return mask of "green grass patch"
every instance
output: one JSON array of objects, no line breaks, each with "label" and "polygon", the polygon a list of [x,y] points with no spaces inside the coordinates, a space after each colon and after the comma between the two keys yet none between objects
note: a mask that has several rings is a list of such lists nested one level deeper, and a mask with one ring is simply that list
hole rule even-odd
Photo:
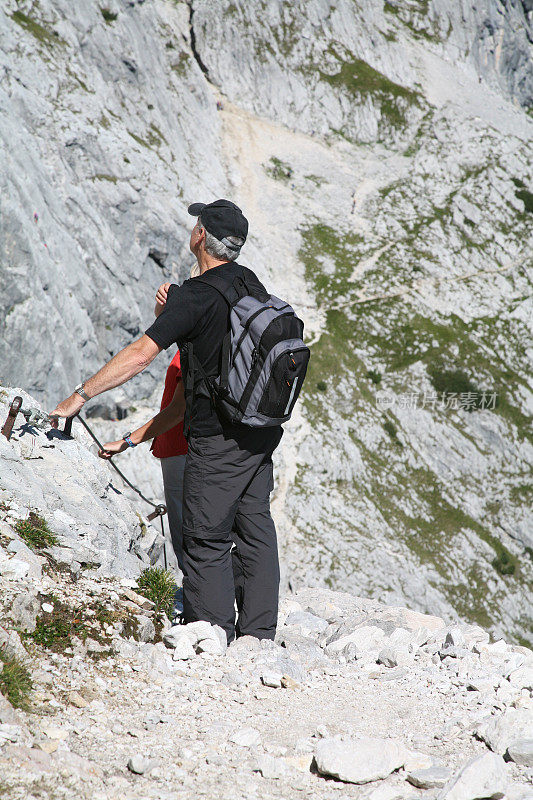
[{"label": "green grass patch", "polygon": [[515,192],[515,196],[519,199],[524,203],[526,213],[533,213],[533,193],[532,193],[525,189],[521,189]]},{"label": "green grass patch", "polygon": [[386,432],[394,441],[398,442],[397,433],[397,428],[391,420],[388,419],[387,418],[383,424],[383,427]]},{"label": "green grass patch", "polygon": [[309,175],[305,175],[305,179],[311,182],[318,188],[320,188],[325,182],[326,184],[326,179],[316,175],[312,174],[307,174]]},{"label": "green grass patch", "polygon": [[188,53],[184,51],[179,53],[178,57],[173,59],[171,69],[179,75],[184,76],[187,72],[189,68],[190,64],[190,57]]},{"label": "green grass patch", "polygon": [[520,484],[522,485],[513,486],[510,491],[510,499],[515,503],[521,504],[521,503],[533,505],[533,484]]},{"label": "green grass patch", "polygon": [[118,178],[115,176],[103,173],[96,173],[92,178],[93,181],[96,180],[106,181],[115,184],[117,183]]},{"label": "green grass patch", "polygon": [[[420,0],[406,4],[402,2],[394,2],[391,0],[385,0],[384,7],[385,12],[396,17],[405,27],[409,29],[415,38],[420,39],[420,38],[437,43],[442,40],[435,29],[428,29],[427,24],[429,8],[429,0]],[[451,32],[451,22],[448,30],[447,37]]]},{"label": "green grass patch", "polygon": [[18,708],[24,711],[28,711],[30,696],[32,689],[32,681],[31,674],[27,666],[21,659],[7,655],[6,651],[0,648],[0,664],[2,668],[0,675],[0,692],[4,695],[14,708]]},{"label": "green grass patch", "polygon": [[128,130],[128,134],[139,144],[144,147],[148,149],[152,149],[150,142],[142,138],[133,132]]},{"label": "green grass patch", "polygon": [[274,156],[270,158],[268,165],[265,166],[265,171],[270,177],[283,182],[288,182],[293,176],[293,168],[287,163]]},{"label": "green grass patch", "polygon": [[73,637],[77,637],[83,641],[91,634],[84,616],[84,612],[81,607],[71,608],[53,596],[47,596],[45,600],[54,606],[52,612],[42,612],[37,618],[35,631],[24,634],[25,638],[30,639],[35,643],[53,652],[60,653],[64,652],[66,648],[71,647]]},{"label": "green grass patch", "polygon": [[438,364],[433,364],[428,367],[428,372],[432,384],[437,392],[446,395],[472,395],[472,402],[468,406],[467,410],[472,411],[477,408],[483,408],[483,399],[488,393],[478,387],[464,371],[460,369],[448,370],[440,368]]},{"label": "green grass patch", "polygon": [[340,65],[339,71],[332,74],[325,73],[319,69],[321,79],[338,90],[345,91],[349,96],[358,100],[369,98],[379,106],[383,120],[389,125],[395,128],[404,128],[407,123],[407,111],[410,106],[420,106],[422,98],[419,93],[393,81],[361,59],[355,58],[351,52],[345,50],[340,56],[330,44],[328,52],[336,58]]},{"label": "green grass patch", "polygon": [[163,142],[168,145],[168,143],[164,135],[161,131],[155,124],[151,123],[150,128],[148,135],[148,140],[151,145],[158,147]]},{"label": "green grass patch", "polygon": [[15,22],[34,37],[39,42],[48,46],[58,45],[57,44],[63,45],[66,43],[59,36],[29,16],[17,10],[10,16]]},{"label": "green grass patch", "polygon": [[173,601],[176,589],[176,585],[173,574],[168,570],[158,567],[151,567],[144,569],[137,581],[137,592],[152,601],[155,605],[155,612],[163,611],[170,619],[172,615]]},{"label": "green grass patch", "polygon": [[24,520],[19,520],[14,524],[14,529],[28,546],[34,550],[39,550],[58,545],[59,541],[56,535],[50,529],[46,521],[35,512],[30,512],[29,517]]},{"label": "green grass patch", "polygon": [[499,543],[497,550],[497,555],[491,563],[499,574],[504,575],[513,575],[516,569],[517,561],[515,557]]}]

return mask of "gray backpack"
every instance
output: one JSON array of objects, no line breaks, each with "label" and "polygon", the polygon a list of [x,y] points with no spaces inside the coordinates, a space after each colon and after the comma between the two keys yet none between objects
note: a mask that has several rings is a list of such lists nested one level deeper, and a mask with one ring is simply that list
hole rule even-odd
[{"label": "gray backpack", "polygon": [[199,381],[206,387],[220,416],[231,423],[240,423],[254,427],[277,426],[289,420],[304,380],[310,355],[309,349],[303,342],[303,324],[289,304],[268,293],[252,271],[243,267],[243,274],[230,282],[210,270],[196,279],[208,284],[220,293],[229,306],[229,330],[223,338],[220,375],[208,377],[193,352],[192,343],[186,345],[190,371],[187,382],[187,408],[193,400],[193,392]]}]

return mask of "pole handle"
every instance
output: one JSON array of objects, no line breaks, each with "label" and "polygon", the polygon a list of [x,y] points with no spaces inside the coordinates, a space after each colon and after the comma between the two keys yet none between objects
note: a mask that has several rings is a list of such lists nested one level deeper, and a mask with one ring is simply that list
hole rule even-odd
[{"label": "pole handle", "polygon": [[22,396],[15,396],[9,407],[7,418],[1,430],[1,432],[9,442],[16,417],[22,406]]}]

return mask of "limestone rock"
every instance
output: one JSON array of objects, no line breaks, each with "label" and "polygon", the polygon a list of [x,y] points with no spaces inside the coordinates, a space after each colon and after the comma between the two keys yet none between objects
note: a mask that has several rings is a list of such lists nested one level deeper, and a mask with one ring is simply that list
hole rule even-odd
[{"label": "limestone rock", "polygon": [[405,748],[396,741],[369,737],[362,737],[357,739],[342,740],[334,738],[326,738],[319,741],[315,749],[315,759],[318,771],[324,775],[330,775],[346,782],[362,784],[385,778],[391,773],[403,765],[405,758]]},{"label": "limestone rock", "polygon": [[479,727],[477,734],[494,752],[503,755],[511,744],[518,740],[531,738],[533,734],[533,708],[511,708],[506,709],[503,713],[495,715]]},{"label": "limestone rock", "polygon": [[195,651],[188,637],[185,635],[179,638],[176,638],[175,645],[172,657],[174,661],[181,660],[187,660],[195,656]]},{"label": "limestone rock", "polygon": [[137,618],[137,630],[140,642],[148,642],[153,640],[156,632],[154,624],[152,620],[148,617],[140,614]]},{"label": "limestone rock", "polygon": [[504,797],[507,787],[508,781],[505,764],[501,756],[490,752],[480,756],[475,757],[468,761],[459,772],[442,790],[438,796],[438,800],[477,800],[481,798],[490,798],[490,800],[497,800]]},{"label": "limestone rock", "polygon": [[278,780],[286,776],[287,770],[287,765],[280,759],[275,758],[267,754],[263,754],[257,761],[254,767],[254,771],[260,772],[264,778],[273,779]]},{"label": "limestone rock", "polygon": [[510,672],[508,678],[511,685],[519,689],[525,688],[533,692],[533,666],[524,666]]},{"label": "limestone rock", "polygon": [[175,648],[180,641],[185,638],[190,642],[192,647],[191,639],[187,634],[185,630],[185,626],[175,625],[166,631],[163,636],[163,642],[170,648]]},{"label": "limestone rock", "polygon": [[517,764],[529,767],[533,767],[533,738],[528,739],[519,739],[508,746],[507,753],[510,759]]},{"label": "limestone rock", "polygon": [[261,736],[257,730],[248,726],[235,731],[230,737],[230,741],[235,744],[248,748],[255,747],[261,743]]},{"label": "limestone rock", "polygon": [[407,779],[415,787],[424,789],[439,788],[443,787],[451,779],[452,775],[451,770],[446,767],[438,766],[433,766],[425,769],[415,770],[408,774]]},{"label": "limestone rock", "polygon": [[9,657],[15,657],[25,661],[29,655],[22,644],[19,634],[13,630],[7,630],[4,628],[0,627],[0,649],[3,649]]},{"label": "limestone rock", "polygon": [[227,637],[225,632],[220,626],[214,625],[210,625],[210,628],[204,633],[199,633],[196,648],[197,652],[203,652],[210,653],[214,655],[224,655],[227,649]]},{"label": "limestone rock", "polygon": [[134,603],[140,607],[146,610],[152,610],[155,606],[154,602],[147,598],[139,594],[132,589],[127,587],[126,587],[121,591],[126,599]]},{"label": "limestone rock", "polygon": [[264,685],[269,687],[276,688],[281,688],[281,682],[283,677],[281,673],[274,672],[270,671],[264,671],[261,675],[261,680]]},{"label": "limestone rock", "polygon": [[19,629],[32,633],[35,629],[37,616],[40,610],[40,604],[35,594],[31,592],[25,592],[15,596],[10,612],[10,616]]},{"label": "limestone rock", "polygon": [[77,691],[70,691],[68,698],[70,705],[80,709],[86,708],[89,704],[87,700]]},{"label": "limestone rock", "polygon": [[151,760],[137,753],[128,760],[127,767],[132,773],[140,775],[146,774],[150,769],[152,765]]}]

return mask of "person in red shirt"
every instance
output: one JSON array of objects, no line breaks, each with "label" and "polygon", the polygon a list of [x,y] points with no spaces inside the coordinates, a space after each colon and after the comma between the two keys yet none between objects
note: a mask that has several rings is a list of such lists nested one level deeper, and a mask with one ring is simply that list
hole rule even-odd
[{"label": "person in red shirt", "polygon": [[[151,449],[153,455],[160,460],[163,480],[165,499],[173,548],[177,559],[179,568],[183,573],[182,542],[182,502],[185,461],[188,445],[183,432],[183,417],[178,424],[155,437]],[[183,385],[180,362],[180,354],[178,350],[167,369],[161,405],[161,412],[170,405],[180,386],[179,396],[183,391]]]},{"label": "person in red shirt", "polygon": [[[167,370],[159,414],[135,431],[127,434],[119,441],[105,443],[98,455],[109,460],[112,456],[153,438],[151,449],[154,456],[160,460],[162,472],[165,498],[172,544],[180,569],[183,573],[182,517],[183,476],[188,445],[183,430],[183,420],[185,409],[185,401],[180,361],[180,354],[178,349]],[[166,300],[166,292],[161,292],[165,285],[157,291],[154,311],[156,318],[163,311]]]},{"label": "person in red shirt", "polygon": [[[167,370],[160,411],[156,416],[136,430],[125,435],[121,440],[105,443],[99,453],[100,458],[107,459],[141,443],[153,439],[151,449],[154,456],[160,459],[171,539],[180,570],[183,572],[182,497],[185,462],[188,446],[183,430],[183,421],[185,410],[185,400],[180,361],[180,353],[178,349]],[[234,543],[232,550],[232,562],[237,610],[241,608],[244,576],[241,561]],[[165,305],[169,283],[160,286],[156,295],[155,316],[159,316]],[[191,277],[197,273],[193,270]]]},{"label": "person in red shirt", "polygon": [[100,457],[107,459],[141,443],[153,439],[151,449],[154,456],[160,459],[162,471],[165,499],[172,543],[179,567],[183,571],[182,546],[182,508],[183,480],[185,461],[188,445],[183,433],[183,420],[185,409],[185,401],[180,364],[180,354],[178,350],[167,370],[160,412],[148,422],[132,432],[125,435],[121,440],[105,443],[99,453]]}]

